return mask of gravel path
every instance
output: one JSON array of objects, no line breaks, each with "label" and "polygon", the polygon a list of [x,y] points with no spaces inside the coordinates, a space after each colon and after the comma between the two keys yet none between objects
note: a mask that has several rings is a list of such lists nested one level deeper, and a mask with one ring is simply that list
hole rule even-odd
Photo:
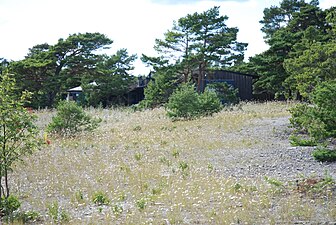
[{"label": "gravel path", "polygon": [[255,147],[225,151],[218,150],[214,152],[213,160],[216,165],[217,172],[225,175],[239,178],[246,177],[250,178],[266,176],[283,180],[294,180],[299,178],[303,175],[305,177],[314,176],[321,177],[325,176],[326,172],[336,180],[336,163],[321,163],[315,160],[311,155],[315,147],[292,147],[289,142],[289,137],[290,133],[288,116],[274,119],[258,119],[253,126],[247,127],[237,135],[245,135],[261,143]]}]

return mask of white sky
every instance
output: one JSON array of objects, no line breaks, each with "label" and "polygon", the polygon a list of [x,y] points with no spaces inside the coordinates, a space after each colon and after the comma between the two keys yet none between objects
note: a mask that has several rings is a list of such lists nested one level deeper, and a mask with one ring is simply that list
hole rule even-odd
[{"label": "white sky", "polygon": [[[215,1],[197,0],[94,0],[0,0],[0,57],[12,60],[21,60],[28,53],[28,49],[35,45],[44,43],[55,44],[59,38],[67,38],[69,34],[91,32],[99,32],[105,34],[114,41],[109,54],[113,54],[117,49],[126,48],[130,54],[137,54],[139,59],[141,54],[154,55],[153,47],[155,38],[163,38],[163,33],[172,28],[173,21],[195,12],[202,12],[214,6],[220,6],[221,14],[229,17],[227,23],[228,27],[239,27],[238,40],[249,44],[246,54],[246,58],[262,52],[268,48],[263,41],[263,35],[260,31],[261,26],[258,21],[262,20],[264,8],[279,4],[280,0],[219,0]],[[149,69],[138,59],[135,64],[134,75],[148,75]],[[320,0],[320,6],[325,9],[336,5],[336,0]]]}]

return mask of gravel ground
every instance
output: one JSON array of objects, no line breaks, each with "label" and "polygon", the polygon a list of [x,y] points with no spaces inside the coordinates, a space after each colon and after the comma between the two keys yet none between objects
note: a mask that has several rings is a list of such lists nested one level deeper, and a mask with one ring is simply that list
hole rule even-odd
[{"label": "gravel ground", "polygon": [[323,177],[327,173],[336,180],[336,163],[321,163],[315,160],[311,155],[315,147],[292,147],[289,142],[290,129],[288,117],[282,117],[273,119],[258,119],[254,125],[243,129],[240,133],[234,135],[245,135],[261,143],[253,146],[252,148],[237,149],[225,151],[218,150],[214,152],[213,162],[216,164],[217,172],[225,175],[239,178],[244,177],[252,178],[255,177],[262,177],[266,176],[276,178],[282,180],[294,180],[302,177],[308,177],[312,176]]}]

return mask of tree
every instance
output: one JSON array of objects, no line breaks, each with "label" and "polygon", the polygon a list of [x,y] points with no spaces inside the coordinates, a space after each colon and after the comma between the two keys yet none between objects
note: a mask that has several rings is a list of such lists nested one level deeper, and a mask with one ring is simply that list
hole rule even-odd
[{"label": "tree", "polygon": [[9,172],[13,170],[14,161],[15,162],[22,160],[23,156],[30,154],[39,147],[40,143],[38,136],[38,130],[34,123],[36,116],[25,109],[24,106],[30,95],[30,92],[24,92],[18,97],[17,93],[15,81],[9,74],[5,74],[1,77],[0,86],[1,86],[0,93],[0,201],[6,200],[10,195],[10,189],[8,181]]},{"label": "tree", "polygon": [[[135,86],[135,81],[133,77],[128,72],[134,69],[132,64],[136,58],[136,55],[129,55],[126,49],[119,49],[117,53],[111,56],[105,55],[101,56],[101,60],[96,64],[96,72],[94,76],[88,76],[85,81],[83,87],[86,99],[89,105],[97,106],[100,102],[105,106],[109,106],[113,103],[121,104],[125,102],[124,96],[130,89],[132,85]],[[94,80],[97,84],[97,86],[87,85]]]},{"label": "tree", "polygon": [[92,131],[98,127],[101,119],[94,118],[87,114],[85,112],[82,107],[78,106],[76,102],[72,101],[60,101],[57,107],[57,113],[52,119],[51,123],[49,123],[47,128],[48,132],[65,136],[74,136],[83,131]]},{"label": "tree", "polygon": [[150,65],[154,65],[158,68],[163,68],[168,65],[178,68],[177,73],[182,76],[184,82],[188,82],[196,75],[193,80],[196,84],[198,91],[202,91],[202,81],[204,80],[206,72],[213,68],[221,68],[241,63],[244,57],[243,51],[246,49],[247,44],[238,42],[237,37],[238,29],[228,27],[225,23],[228,18],[227,16],[220,16],[219,11],[219,7],[214,7],[202,13],[198,13],[190,14],[185,17],[180,18],[177,22],[174,23],[173,28],[164,34],[164,40],[157,39],[154,48],[158,53],[160,57],[153,57],[143,56],[142,59]]},{"label": "tree", "polygon": [[215,91],[212,91],[207,89],[202,93],[196,93],[194,85],[188,84],[183,84],[172,93],[166,106],[168,116],[174,119],[192,119],[203,116],[210,116],[215,113],[219,112],[222,108],[222,104],[221,104],[220,100]]},{"label": "tree", "polygon": [[9,61],[8,61],[4,58],[0,58],[0,75],[2,75],[5,70],[6,70],[9,65]]},{"label": "tree", "polygon": [[264,18],[259,22],[263,25],[262,30],[265,34],[265,41],[270,47],[268,50],[250,59],[251,66],[260,77],[254,85],[254,89],[255,93],[266,93],[271,96],[284,96],[289,97],[298,96],[295,89],[290,86],[291,81],[288,81],[289,73],[285,70],[283,62],[287,59],[294,58],[301,54],[305,50],[310,46],[307,43],[317,42],[326,42],[330,40],[331,36],[329,35],[331,27],[326,20],[326,12],[318,7],[318,1],[312,1],[308,4],[303,0],[283,0],[279,6],[273,6],[264,10]]},{"label": "tree", "polygon": [[11,72],[15,74],[18,81],[23,81],[19,83],[21,90],[28,90],[33,93],[33,106],[38,107],[53,106],[61,97],[62,92],[74,86],[80,85],[81,81],[84,76],[93,76],[96,71],[96,64],[101,59],[100,55],[94,53],[98,50],[109,48],[109,45],[113,43],[109,38],[102,34],[98,33],[71,34],[67,39],[59,39],[55,45],[43,44],[37,45],[31,48],[25,59],[14,63],[11,67]]},{"label": "tree", "polygon": [[312,44],[310,48],[304,51],[301,55],[296,58],[289,59],[285,60],[284,65],[287,71],[290,75],[287,81],[290,84],[293,91],[296,90],[304,99],[308,100],[309,95],[313,92],[316,86],[322,82],[336,79],[336,42],[325,43],[321,43],[317,42]]},{"label": "tree", "polygon": [[178,85],[179,81],[179,77],[176,72],[176,68],[173,66],[169,66],[171,67],[165,67],[165,69],[156,70],[158,71],[153,75],[152,79],[144,90],[145,98],[142,102],[141,100],[140,106],[144,108],[152,108],[160,106],[167,102],[171,94],[174,92]]}]

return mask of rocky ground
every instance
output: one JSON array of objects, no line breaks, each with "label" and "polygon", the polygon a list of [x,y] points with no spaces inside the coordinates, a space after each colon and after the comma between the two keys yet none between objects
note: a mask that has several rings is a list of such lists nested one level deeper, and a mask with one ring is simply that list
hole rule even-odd
[{"label": "rocky ground", "polygon": [[232,151],[225,151],[225,156],[221,150],[215,151],[213,163],[217,163],[218,173],[223,173],[235,177],[263,177],[261,176],[273,177],[284,181],[291,180],[295,180],[303,177],[307,178],[312,176],[323,177],[327,174],[336,179],[336,163],[322,163],[315,160],[311,155],[316,147],[292,147],[289,142],[289,138],[291,131],[289,127],[289,117],[255,119],[253,126],[246,127],[240,132],[233,135],[243,135],[248,136],[261,143],[251,147]]}]

